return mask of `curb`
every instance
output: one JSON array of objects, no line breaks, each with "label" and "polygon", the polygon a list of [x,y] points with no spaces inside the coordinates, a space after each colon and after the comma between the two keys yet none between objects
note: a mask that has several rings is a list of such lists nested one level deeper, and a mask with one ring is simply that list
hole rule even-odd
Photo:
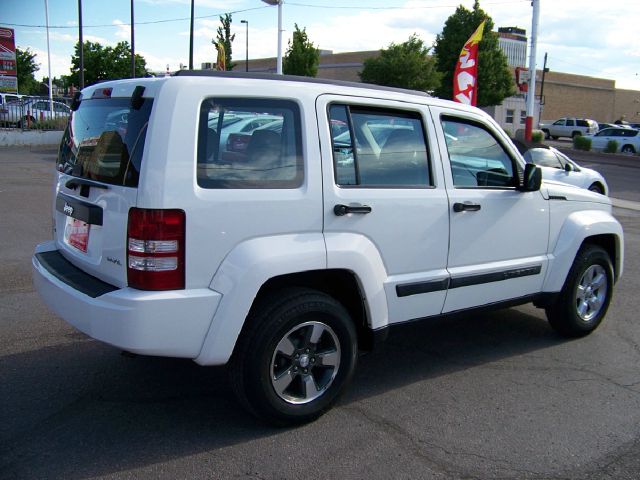
[{"label": "curb", "polygon": [[623,209],[636,211],[640,211],[640,202],[631,201],[613,198],[610,198],[611,202],[614,207]]}]

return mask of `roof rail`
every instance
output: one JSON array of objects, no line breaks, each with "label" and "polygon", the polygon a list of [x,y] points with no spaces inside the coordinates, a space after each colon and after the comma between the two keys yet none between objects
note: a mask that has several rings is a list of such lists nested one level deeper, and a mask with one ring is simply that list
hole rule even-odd
[{"label": "roof rail", "polygon": [[364,83],[301,76],[291,75],[281,75],[273,73],[222,71],[207,70],[179,70],[171,76],[217,77],[220,78],[237,78],[267,80],[297,82],[301,83],[324,84],[341,86],[362,89],[369,89],[387,91],[431,97],[427,92],[379,85]]}]

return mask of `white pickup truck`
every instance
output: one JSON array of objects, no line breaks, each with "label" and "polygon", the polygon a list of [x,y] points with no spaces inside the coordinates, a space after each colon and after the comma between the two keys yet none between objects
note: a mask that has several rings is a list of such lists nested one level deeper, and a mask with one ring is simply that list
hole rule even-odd
[{"label": "white pickup truck", "polygon": [[579,135],[592,135],[598,132],[598,124],[595,120],[576,118],[562,118],[552,122],[554,123],[544,122],[540,123],[539,128],[541,130],[545,133],[545,137],[548,138],[557,139],[561,137],[567,137],[572,138]]},{"label": "white pickup truck", "polygon": [[[74,103],[72,117],[60,147],[53,199],[53,239],[37,246],[33,259],[35,286],[54,313],[90,336],[124,350],[141,354],[189,358],[202,365],[229,365],[231,385],[247,410],[279,425],[312,421],[333,405],[352,377],[359,353],[385,338],[391,326],[482,308],[495,308],[531,302],[546,311],[551,327],[565,336],[583,336],[602,322],[623,269],[623,234],[608,197],[565,184],[541,181],[540,168],[525,162],[505,132],[482,110],[411,91],[284,76],[184,71],[173,77],[121,80],[88,87]],[[244,149],[226,149],[225,133],[237,118],[274,116],[278,119],[252,131]]]}]

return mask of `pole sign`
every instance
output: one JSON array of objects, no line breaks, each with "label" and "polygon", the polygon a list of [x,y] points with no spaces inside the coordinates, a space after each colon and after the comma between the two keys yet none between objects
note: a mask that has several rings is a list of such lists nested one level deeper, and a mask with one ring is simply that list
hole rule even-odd
[{"label": "pole sign", "polygon": [[483,21],[463,46],[456,65],[454,74],[453,97],[454,101],[465,104],[475,106],[477,102],[477,80],[478,58],[478,50],[479,44],[482,38],[485,21]]},{"label": "pole sign", "polygon": [[17,93],[17,74],[16,59],[15,36],[13,29],[4,28],[0,28],[0,92],[5,93]]}]

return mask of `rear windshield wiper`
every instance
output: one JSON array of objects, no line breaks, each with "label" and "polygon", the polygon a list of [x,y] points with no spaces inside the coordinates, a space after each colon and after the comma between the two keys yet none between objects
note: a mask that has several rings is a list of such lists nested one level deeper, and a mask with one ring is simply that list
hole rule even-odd
[{"label": "rear windshield wiper", "polygon": [[70,178],[65,184],[66,188],[74,189],[81,185],[84,185],[97,188],[105,189],[109,189],[109,186],[92,180],[80,178]]}]

